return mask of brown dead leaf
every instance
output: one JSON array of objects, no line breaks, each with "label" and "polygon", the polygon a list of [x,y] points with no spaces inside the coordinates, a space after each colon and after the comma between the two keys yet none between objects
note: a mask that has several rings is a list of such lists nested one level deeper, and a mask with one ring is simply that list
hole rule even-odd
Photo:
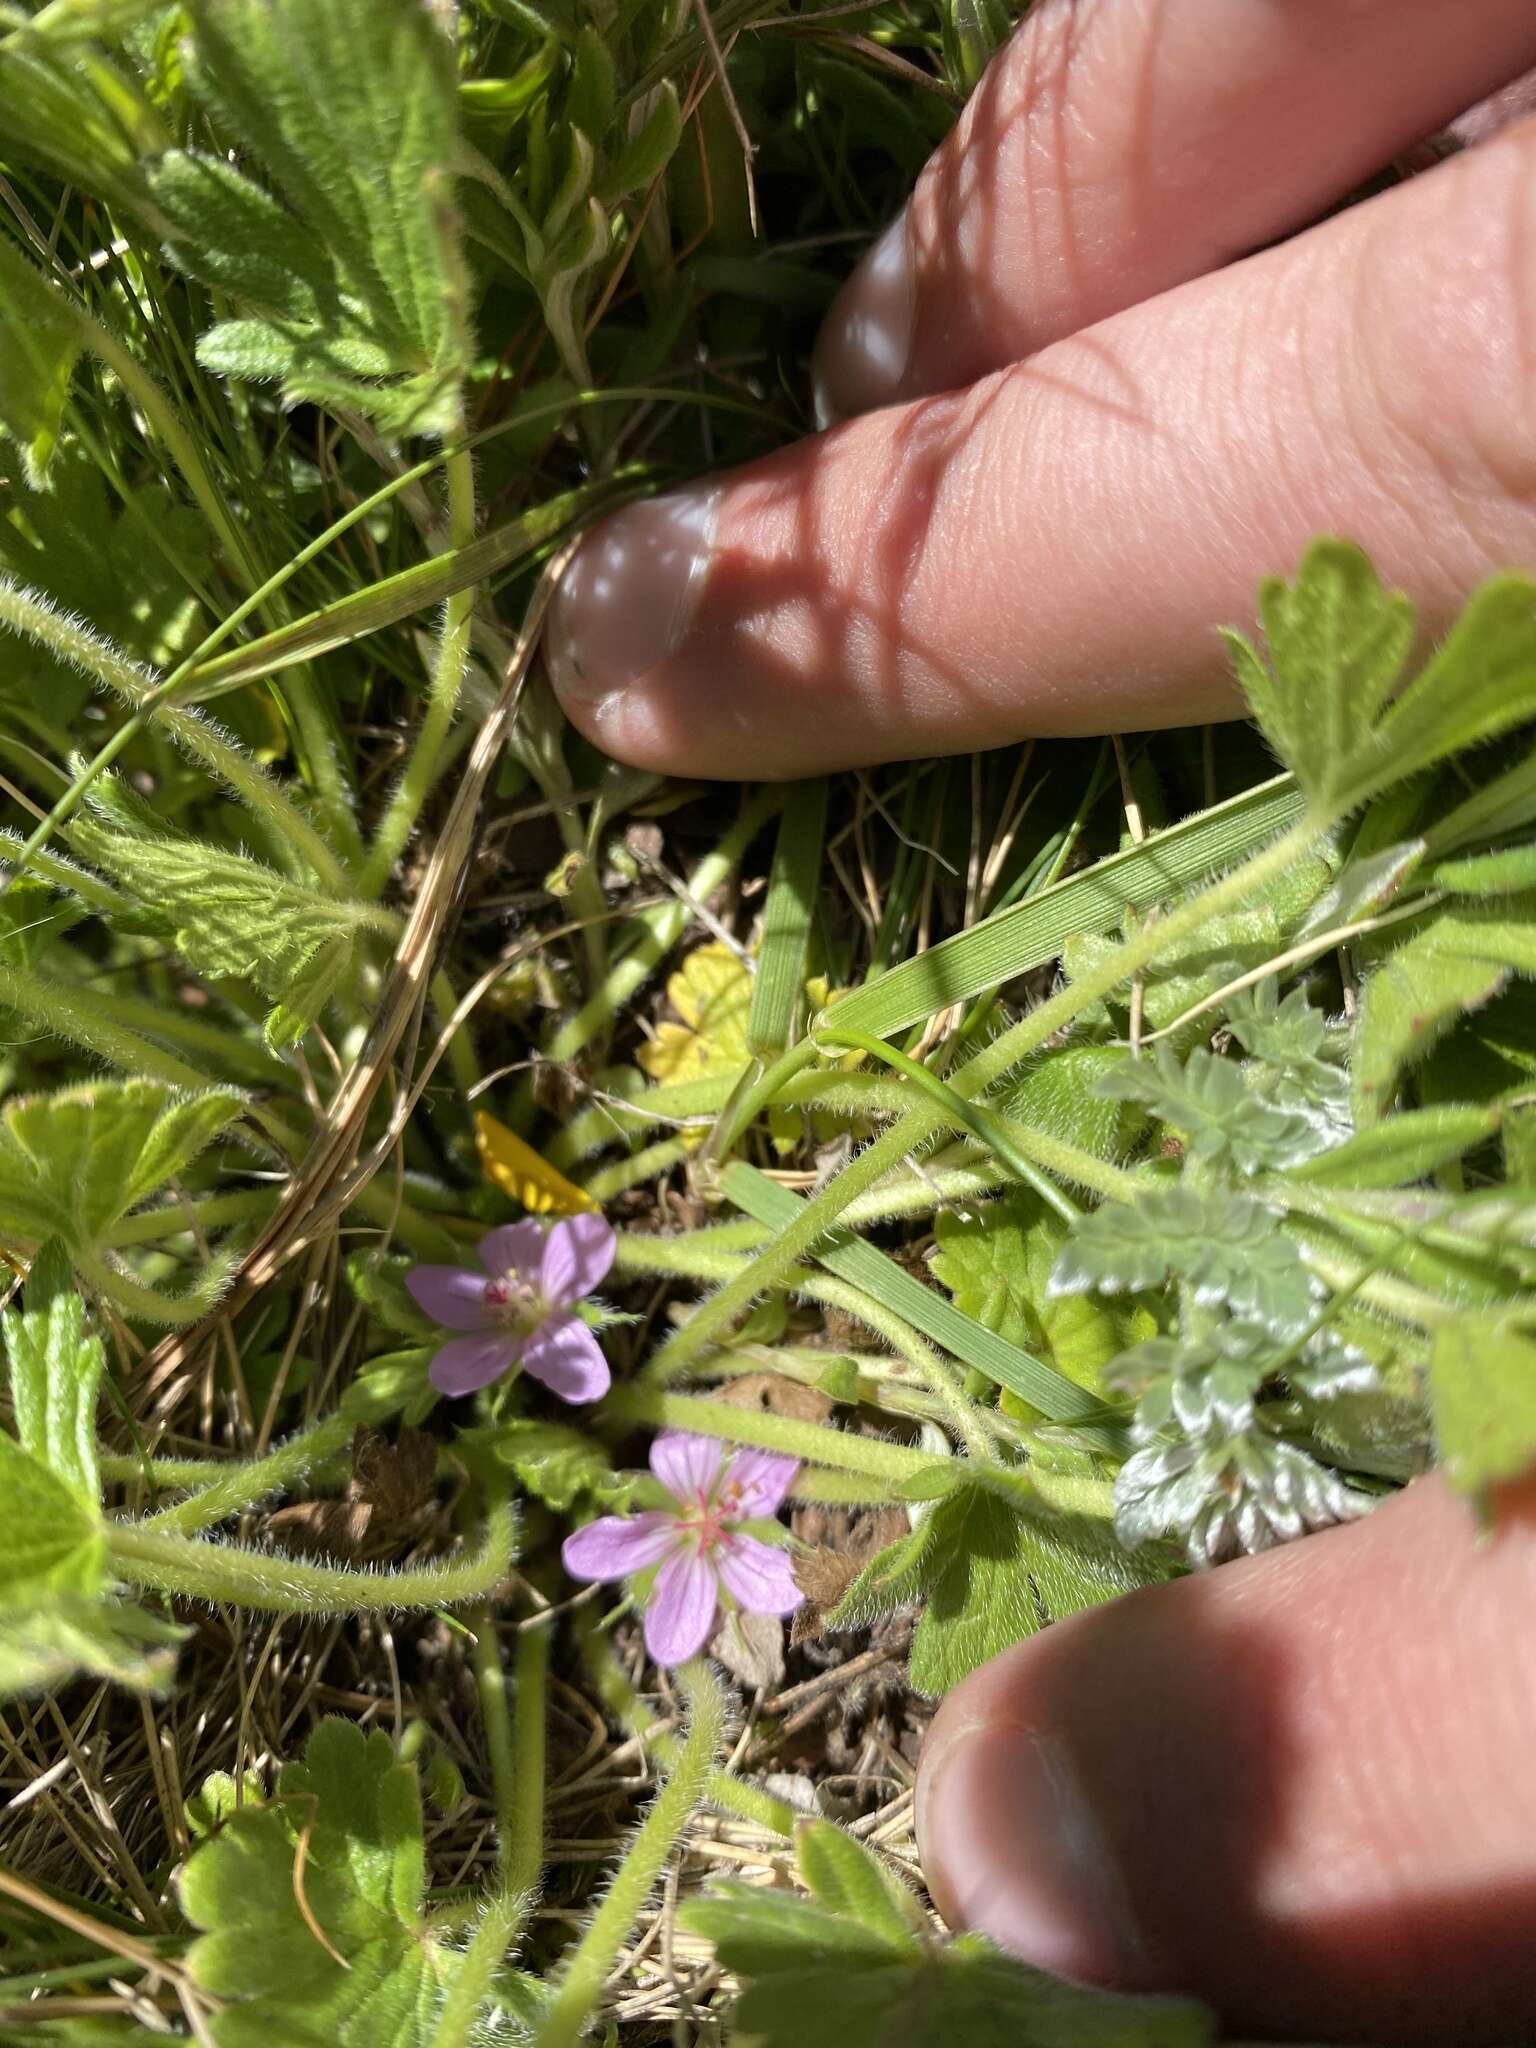
[{"label": "brown dead leaf", "polygon": [[783,1683],[786,1666],[782,1619],[776,1616],[739,1611],[726,1616],[709,1647],[709,1653],[748,1690],[773,1690]]},{"label": "brown dead leaf", "polygon": [[806,1604],[794,1613],[791,1625],[790,1648],[825,1634],[827,1617],[872,1558],[909,1531],[910,1523],[906,1509],[893,1507],[870,1510],[846,1509],[807,1503],[793,1511],[791,1527],[807,1548],[795,1552],[793,1567],[796,1581],[806,1596]]},{"label": "brown dead leaf", "polygon": [[421,1535],[436,1501],[436,1444],[428,1434],[406,1427],[395,1444],[376,1431],[360,1425],[352,1444],[353,1472],[341,1499],[308,1502],[277,1510],[265,1518],[265,1533],[278,1545],[293,1552],[368,1560],[398,1553]]},{"label": "brown dead leaf", "polygon": [[835,1402],[818,1389],[784,1375],[765,1371],[743,1375],[727,1382],[716,1391],[713,1398],[732,1406],[818,1423],[824,1422],[831,1415]]}]

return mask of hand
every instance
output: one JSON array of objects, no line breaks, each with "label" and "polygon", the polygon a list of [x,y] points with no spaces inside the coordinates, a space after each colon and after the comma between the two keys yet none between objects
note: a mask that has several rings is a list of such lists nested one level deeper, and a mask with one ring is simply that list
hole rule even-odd
[{"label": "hand", "polygon": [[1536,62],[1536,7],[1508,0],[1042,0],[987,75],[899,221],[870,252],[833,309],[817,354],[824,413],[860,416],[725,479],[616,514],[577,557],[551,622],[550,669],[568,715],[612,755],[685,775],[794,776],[840,765],[981,748],[1018,738],[1204,721],[1236,711],[1215,626],[1248,620],[1260,576],[1292,571],[1308,539],[1329,529],[1361,542],[1436,630],[1491,568],[1536,565],[1536,122],[1529,121],[1304,233],[1292,232],[1440,125]]},{"label": "hand", "polygon": [[1127,1989],[1177,1988],[1206,1996],[1236,2028],[1267,2038],[1512,2043],[1536,2036],[1536,1478],[1503,1496],[1493,1535],[1480,1540],[1470,1507],[1429,1477],[1358,1523],[1065,1620],[974,1673],[947,1698],[928,1736],[917,1786],[917,1829],[926,1879],[948,1921],[981,1929],[1037,1966]]}]

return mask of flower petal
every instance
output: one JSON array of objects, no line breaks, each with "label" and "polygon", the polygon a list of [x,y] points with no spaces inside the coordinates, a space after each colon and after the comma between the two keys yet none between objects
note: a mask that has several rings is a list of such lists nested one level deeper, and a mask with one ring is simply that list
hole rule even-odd
[{"label": "flower petal", "polygon": [[609,1366],[593,1333],[578,1318],[566,1316],[550,1319],[526,1340],[521,1351],[522,1368],[566,1402],[583,1403],[599,1399],[612,1384]]},{"label": "flower petal", "polygon": [[701,1504],[711,1500],[720,1477],[725,1455],[723,1446],[716,1440],[689,1433],[672,1432],[657,1437],[650,1446],[649,1461],[652,1472],[675,1498],[684,1503]]},{"label": "flower petal", "polygon": [[631,1516],[602,1516],[573,1533],[562,1546],[562,1558],[566,1571],[574,1577],[591,1580],[620,1579],[659,1561],[680,1537],[677,1518],[662,1511],[649,1511]]},{"label": "flower petal", "polygon": [[750,1449],[737,1452],[724,1478],[723,1487],[739,1489],[739,1505],[731,1511],[741,1519],[769,1516],[777,1511],[799,1472],[799,1460],[760,1450]]},{"label": "flower petal", "polygon": [[478,1253],[487,1273],[498,1279],[514,1275],[520,1280],[533,1281],[538,1275],[545,1247],[545,1232],[542,1226],[530,1219],[492,1229],[479,1243]]},{"label": "flower petal", "polygon": [[702,1649],[713,1632],[718,1603],[717,1579],[710,1563],[691,1546],[670,1556],[659,1570],[645,1622],[645,1638],[648,1651],[656,1664],[670,1667],[684,1663]]},{"label": "flower petal", "polygon": [[490,1311],[485,1300],[486,1276],[456,1267],[419,1264],[405,1275],[405,1284],[414,1301],[427,1315],[448,1328],[463,1330],[483,1330],[491,1323]]},{"label": "flower petal", "polygon": [[428,1375],[430,1383],[442,1394],[453,1396],[469,1394],[491,1383],[511,1368],[515,1357],[515,1346],[510,1338],[499,1332],[454,1338],[438,1351],[431,1362]]},{"label": "flower petal", "polygon": [[553,1306],[567,1306],[591,1292],[602,1282],[613,1262],[617,1243],[611,1227],[600,1214],[586,1214],[562,1219],[551,1226],[543,1251],[539,1282],[544,1298]]},{"label": "flower petal", "polygon": [[794,1579],[790,1553],[751,1536],[736,1534],[723,1536],[712,1554],[721,1581],[741,1607],[756,1614],[788,1615],[800,1606],[805,1596]]}]

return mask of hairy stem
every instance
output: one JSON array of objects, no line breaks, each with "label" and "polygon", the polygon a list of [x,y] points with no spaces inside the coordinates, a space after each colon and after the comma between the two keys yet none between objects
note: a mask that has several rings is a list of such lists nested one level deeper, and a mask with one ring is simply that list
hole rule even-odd
[{"label": "hairy stem", "polygon": [[696,1659],[679,1673],[690,1711],[689,1728],[674,1764],[563,1971],[552,2004],[534,2039],[536,2048],[574,2048],[596,2007],[625,1937],[642,1910],[669,1854],[705,1793],[724,1734],[724,1703],[720,1688],[702,1659]]},{"label": "hairy stem", "polygon": [[671,1428],[779,1452],[807,1462],[881,1480],[895,1487],[931,1467],[935,1460],[928,1454],[893,1443],[766,1412],[724,1404],[713,1400],[634,1384],[615,1390],[605,1401],[605,1414],[610,1418]]},{"label": "hairy stem", "polygon": [[152,1514],[139,1525],[142,1529],[189,1537],[213,1527],[270,1494],[282,1491],[347,1447],[357,1425],[357,1417],[346,1408],[319,1421],[264,1457],[230,1466],[215,1482],[180,1502]]},{"label": "hairy stem", "polygon": [[[950,1085],[967,1099],[982,1093],[1084,1011],[1149,965],[1162,950],[1175,946],[1282,874],[1308,851],[1329,820],[1304,819],[1225,877],[1181,903],[1106,955],[1096,967],[1045,1001],[957,1071]],[[662,1346],[646,1370],[652,1380],[671,1379],[733,1324],[763,1289],[777,1283],[836,1222],[849,1205],[944,1128],[944,1119],[926,1103],[908,1113],[868,1147],[784,1229],[746,1271],[726,1283]]]},{"label": "hairy stem", "polygon": [[211,1543],[132,1523],[109,1524],[106,1532],[109,1569],[129,1583],[176,1595],[233,1604],[273,1613],[344,1614],[448,1606],[488,1595],[504,1577],[514,1557],[515,1521],[510,1502],[491,1506],[479,1550],[446,1563],[379,1573],[348,1570]]}]

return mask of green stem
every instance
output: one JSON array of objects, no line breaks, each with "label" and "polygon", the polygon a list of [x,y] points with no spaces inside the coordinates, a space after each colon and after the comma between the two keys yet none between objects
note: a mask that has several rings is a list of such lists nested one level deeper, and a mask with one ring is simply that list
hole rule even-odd
[{"label": "green stem", "polygon": [[141,1525],[110,1523],[105,1531],[109,1569],[128,1583],[183,1597],[235,1604],[271,1613],[347,1614],[449,1606],[488,1595],[506,1575],[514,1555],[515,1522],[510,1502],[490,1507],[480,1550],[447,1563],[384,1573],[353,1571],[186,1538]]},{"label": "green stem", "polygon": [[[981,1094],[1086,1009],[1146,968],[1164,948],[1175,947],[1279,876],[1307,852],[1330,821],[1305,818],[1234,871],[1145,926],[1077,980],[1042,1003],[955,1073],[952,1086],[967,1098]],[[927,1104],[911,1111],[861,1153],[781,1231],[744,1273],[727,1282],[661,1347],[647,1368],[647,1376],[662,1381],[722,1336],[765,1288],[775,1285],[837,1221],[847,1207],[944,1127],[938,1112]]]},{"label": "green stem", "polygon": [[682,1430],[724,1440],[778,1451],[806,1462],[885,1481],[895,1488],[935,1463],[931,1455],[892,1443],[786,1417],[632,1383],[611,1393],[603,1406],[607,1418]]},{"label": "green stem", "polygon": [[585,1192],[601,1206],[632,1187],[646,1184],[688,1159],[690,1149],[682,1139],[664,1139],[593,1174],[584,1181]]},{"label": "green stem", "polygon": [[667,1859],[706,1790],[724,1733],[724,1702],[720,1689],[703,1660],[695,1659],[678,1674],[690,1707],[689,1729],[675,1763],[563,1971],[552,2003],[534,2039],[534,2048],[575,2048],[600,2000],[623,1941],[640,1914]]},{"label": "green stem", "polygon": [[0,577],[0,625],[48,648],[59,660],[89,676],[133,706],[135,710],[72,781],[14,856],[15,872],[20,872],[76,807],[88,786],[115,760],[152,715],[188,754],[238,795],[261,824],[280,855],[300,854],[324,886],[345,893],[344,871],[322,836],[276,783],[235,744],[193,712],[172,708],[169,700],[182,672],[163,679],[120,654],[109,642],[57,611],[49,600]]},{"label": "green stem", "polygon": [[125,1484],[146,1483],[162,1491],[189,1491],[222,1483],[231,1469],[230,1460],[215,1460],[146,1458],[132,1453],[102,1453],[99,1457],[99,1467],[103,1482]]},{"label": "green stem", "polygon": [[502,1826],[501,1856],[505,1884],[531,1904],[540,1884],[544,1860],[548,1672],[551,1631],[550,1626],[524,1627],[517,1636],[511,1798]]},{"label": "green stem", "polygon": [[991,1441],[978,1422],[978,1410],[965,1394],[958,1376],[910,1325],[861,1288],[827,1275],[802,1286],[799,1292],[853,1316],[890,1345],[934,1395],[948,1421],[971,1455],[984,1460],[991,1451]]},{"label": "green stem", "polygon": [[234,1224],[264,1219],[275,1206],[276,1197],[272,1189],[255,1189],[174,1202],[120,1219],[108,1232],[105,1242],[113,1250],[160,1242],[195,1230],[207,1234]]},{"label": "green stem", "polygon": [[146,1530],[189,1537],[208,1529],[251,1506],[268,1495],[291,1489],[295,1482],[342,1451],[352,1439],[358,1418],[348,1409],[326,1417],[261,1458],[228,1466],[210,1485],[186,1499],[149,1516],[139,1526]]},{"label": "green stem", "polygon": [[499,1967],[516,1940],[526,1909],[526,1900],[515,1891],[504,1887],[487,1900],[479,1923],[450,1982],[428,2039],[428,2048],[460,2048],[479,2037],[487,1998]]},{"label": "green stem", "polygon": [[993,1111],[969,1101],[926,1067],[872,1034],[849,1028],[823,1025],[819,1035],[823,1042],[858,1049],[890,1066],[926,1095],[947,1122],[970,1133],[1070,1226],[1078,1220],[1081,1211],[1062,1194],[1011,1136],[1012,1127]]},{"label": "green stem", "polygon": [[113,999],[79,985],[62,983],[34,971],[17,971],[0,964],[0,1005],[55,1038],[79,1045],[111,1065],[131,1074],[156,1079],[176,1088],[199,1090],[209,1087],[210,1077],[116,1020]]},{"label": "green stem", "polygon": [[[383,816],[358,878],[359,894],[372,899],[381,894],[416,825],[435,778],[444,745],[455,716],[470,650],[472,624],[478,586],[472,585],[447,599],[425,713],[407,766]],[[474,540],[476,516],[473,458],[461,449],[445,462],[449,512],[449,542],[454,549],[467,546]]]}]

